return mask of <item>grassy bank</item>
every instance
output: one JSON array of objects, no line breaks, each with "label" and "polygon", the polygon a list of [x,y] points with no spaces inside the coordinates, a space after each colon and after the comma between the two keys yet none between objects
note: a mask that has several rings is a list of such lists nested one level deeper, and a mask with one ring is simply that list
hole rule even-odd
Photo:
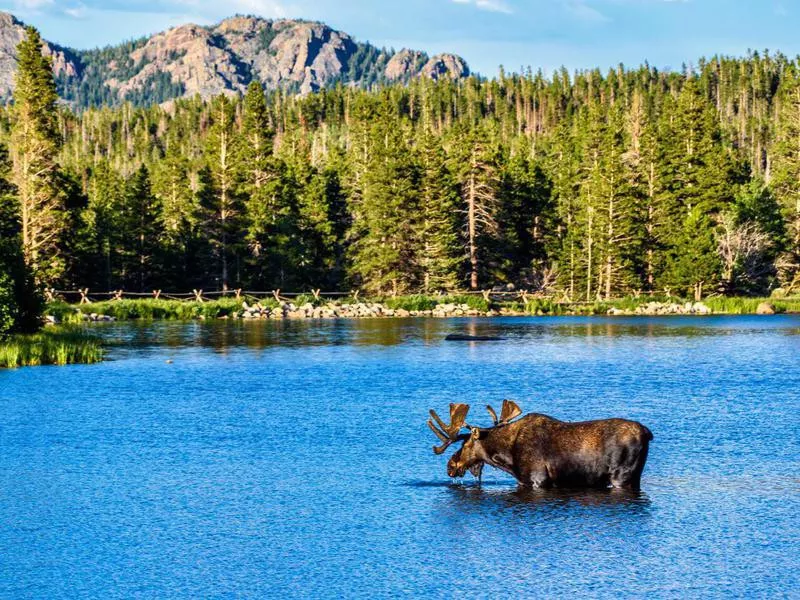
[{"label": "grassy bank", "polygon": [[763,303],[769,303],[774,307],[777,313],[800,313],[800,296],[785,298],[753,298],[731,297],[719,297],[709,298],[703,301],[714,313],[727,314],[756,314],[758,306]]},{"label": "grassy bank", "polygon": [[[205,302],[195,302],[160,299],[151,299],[107,301],[75,305],[58,302],[47,304],[46,314],[55,317],[60,323],[79,323],[83,321],[82,315],[96,314],[109,316],[121,321],[130,320],[189,320],[201,318],[217,318],[231,315],[242,309],[242,301],[229,298]],[[274,300],[263,300],[262,304],[278,305]]]},{"label": "grassy bank", "polygon": [[69,327],[49,327],[35,334],[20,335],[12,335],[0,341],[0,368],[13,368],[27,366],[81,364],[99,363],[103,358],[103,350],[99,339],[81,328]]},{"label": "grassy bank", "polygon": [[[389,309],[416,312],[432,311],[439,305],[467,306],[472,310],[485,314],[489,311],[505,314],[521,314],[555,316],[564,315],[607,315],[611,309],[633,312],[639,307],[654,302],[665,304],[685,304],[685,299],[662,297],[631,297],[589,303],[581,302],[560,302],[544,298],[529,299],[527,303],[519,301],[488,301],[481,295],[461,295],[445,296],[410,295],[406,296],[369,298],[360,301],[371,303],[379,303]],[[242,301],[234,298],[223,298],[202,302],[161,299],[129,299],[74,305],[58,302],[48,304],[46,314],[56,318],[59,323],[68,324],[82,323],[85,315],[95,314],[108,316],[120,321],[139,320],[179,320],[212,319],[237,316],[242,310]],[[764,302],[770,302],[778,312],[800,313],[800,296],[787,298],[763,298],[717,297],[707,298],[702,301],[715,314],[755,314],[759,305]],[[308,304],[317,306],[328,304],[332,300],[323,298],[319,300],[310,295],[293,298],[291,302],[297,306]],[[273,298],[246,298],[247,302],[252,305],[257,302],[267,308],[275,308],[279,303]],[[352,298],[336,300],[337,304],[350,304],[357,301]]]}]

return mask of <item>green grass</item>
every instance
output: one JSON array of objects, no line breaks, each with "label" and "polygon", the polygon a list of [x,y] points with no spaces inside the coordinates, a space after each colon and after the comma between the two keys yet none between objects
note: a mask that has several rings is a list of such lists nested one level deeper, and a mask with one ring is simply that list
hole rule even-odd
[{"label": "green grass", "polygon": [[[242,300],[230,297],[211,301],[200,302],[163,299],[147,299],[108,301],[77,305],[55,302],[47,305],[46,314],[55,316],[61,324],[82,324],[84,314],[108,315],[121,321],[134,320],[191,320],[200,318],[213,319],[233,315],[242,310]],[[422,312],[433,310],[437,305],[450,304],[465,305],[484,314],[491,309],[509,308],[535,315],[604,315],[612,308],[629,311],[651,302],[684,304],[686,299],[646,296],[625,298],[589,303],[560,303],[550,299],[537,298],[530,299],[524,307],[518,302],[488,302],[482,295],[470,294],[443,296],[419,295],[358,299],[363,302],[380,302],[390,309]],[[703,302],[716,314],[754,314],[759,304],[766,301],[772,303],[779,312],[800,312],[800,296],[786,298],[756,298],[720,297],[706,298]],[[317,305],[329,303],[328,298],[315,303],[312,295],[303,295],[291,301],[299,307],[307,302]],[[278,304],[274,298],[259,299],[248,297],[245,301],[254,306],[258,301],[263,306],[274,309]],[[336,302],[353,303],[352,297]]]},{"label": "green grass", "polygon": [[[207,318],[211,319],[225,316],[229,316],[242,310],[243,299],[237,300],[233,298],[223,298],[217,300],[202,302],[161,299],[120,300],[89,303],[70,307],[73,311],[77,310],[84,314],[92,314],[105,315],[113,317],[120,321],[133,320],[189,320],[201,318]],[[52,303],[47,306],[46,313],[55,316],[64,322],[69,322],[63,318],[72,319],[77,317],[65,310],[61,303]],[[261,300],[262,305],[276,306],[274,299]],[[255,304],[256,299],[248,299],[250,304]]]},{"label": "green grass", "polygon": [[24,334],[12,335],[0,342],[0,368],[13,368],[25,366],[83,364],[97,363],[103,359],[103,351],[100,339],[81,328],[69,327],[52,327],[35,334]]},{"label": "green grass", "polygon": [[486,312],[495,307],[491,302],[486,300],[482,295],[474,294],[463,294],[461,295],[455,295],[447,296],[439,300],[439,303],[444,304],[464,304],[470,307],[471,310],[477,310],[481,312]]},{"label": "green grass", "polygon": [[434,309],[439,302],[435,298],[423,295],[411,295],[407,296],[402,296],[382,298],[378,300],[386,307],[393,310],[420,311],[429,311]]},{"label": "green grass", "polygon": [[59,323],[64,324],[78,324],[83,322],[82,314],[78,307],[61,301],[56,301],[47,304],[45,308],[45,314],[56,318]]},{"label": "green grass", "polygon": [[727,314],[755,314],[759,305],[765,302],[772,304],[778,313],[782,313],[787,312],[796,313],[800,312],[800,296],[784,298],[753,298],[731,297],[718,297],[708,298],[703,301],[714,313]]}]

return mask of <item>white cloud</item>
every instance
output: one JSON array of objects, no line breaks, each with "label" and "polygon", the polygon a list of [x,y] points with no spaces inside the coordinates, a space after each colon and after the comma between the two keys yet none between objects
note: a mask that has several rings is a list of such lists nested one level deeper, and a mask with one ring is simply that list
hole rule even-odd
[{"label": "white cloud", "polygon": [[508,14],[512,14],[513,10],[505,0],[451,0],[455,3],[473,6],[479,9],[491,12],[496,12]]},{"label": "white cloud", "polygon": [[597,9],[587,3],[586,0],[568,0],[565,4],[566,10],[572,15],[580,20],[597,23],[609,22],[611,19]]}]

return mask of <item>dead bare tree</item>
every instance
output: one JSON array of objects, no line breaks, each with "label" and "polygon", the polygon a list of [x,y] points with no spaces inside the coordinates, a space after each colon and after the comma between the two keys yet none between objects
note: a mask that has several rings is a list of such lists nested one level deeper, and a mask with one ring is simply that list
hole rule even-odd
[{"label": "dead bare tree", "polygon": [[743,223],[737,223],[734,215],[730,213],[724,213],[721,218],[719,232],[717,236],[718,253],[723,263],[723,281],[727,291],[732,292],[738,288],[752,286],[775,269],[772,264],[767,255],[773,246],[770,236],[757,224],[751,221]]},{"label": "dead bare tree", "polygon": [[471,149],[468,168],[463,183],[463,196],[466,206],[463,212],[466,214],[467,246],[470,264],[470,287],[473,291],[479,288],[479,249],[478,240],[480,236],[486,234],[493,235],[497,233],[499,229],[495,216],[498,204],[497,193],[499,182],[495,167],[485,156],[485,149],[479,144],[475,144]]}]

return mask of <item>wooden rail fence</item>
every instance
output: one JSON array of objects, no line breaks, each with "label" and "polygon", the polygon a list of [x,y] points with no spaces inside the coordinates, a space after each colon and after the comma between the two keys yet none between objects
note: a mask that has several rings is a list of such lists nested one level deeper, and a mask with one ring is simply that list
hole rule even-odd
[{"label": "wooden rail fence", "polygon": [[[350,298],[357,303],[360,295],[360,290],[325,292],[319,289],[314,289],[302,292],[285,292],[281,290],[257,291],[239,289],[207,291],[200,289],[194,289],[190,292],[165,292],[160,289],[155,289],[150,292],[130,292],[122,290],[115,290],[104,292],[92,291],[88,288],[81,288],[74,290],[59,290],[50,288],[45,290],[45,298],[49,303],[58,299],[68,302],[83,304],[98,301],[119,301],[125,299],[165,299],[178,301],[201,302],[222,298],[233,298],[237,300],[255,300],[271,297],[278,301],[290,301],[299,297],[311,295],[317,301],[327,298],[332,300]],[[533,300],[549,301],[561,305],[591,305],[598,301],[577,301],[564,297],[559,298],[529,291],[468,290],[434,294],[431,297],[464,296],[482,296],[487,302],[496,301],[514,302],[519,301],[525,304]],[[636,297],[656,295],[656,292],[640,292]]]}]

